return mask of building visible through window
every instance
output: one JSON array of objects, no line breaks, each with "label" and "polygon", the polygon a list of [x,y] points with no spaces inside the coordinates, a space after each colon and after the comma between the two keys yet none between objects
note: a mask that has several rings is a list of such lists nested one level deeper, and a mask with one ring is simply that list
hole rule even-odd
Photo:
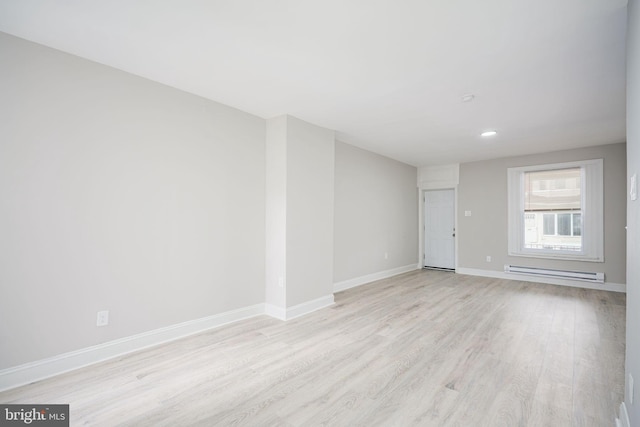
[{"label": "building visible through window", "polygon": [[582,251],[582,220],[581,167],[563,169],[534,171],[524,172],[524,198],[525,232],[524,248],[529,249],[538,249],[572,251]]}]

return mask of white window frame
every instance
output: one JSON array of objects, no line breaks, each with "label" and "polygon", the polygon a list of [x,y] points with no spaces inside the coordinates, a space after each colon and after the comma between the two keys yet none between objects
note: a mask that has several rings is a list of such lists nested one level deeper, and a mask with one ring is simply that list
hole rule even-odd
[{"label": "white window frame", "polygon": [[[603,193],[604,183],[602,158],[582,161],[508,168],[508,254],[514,256],[599,262],[604,262],[604,252],[603,248],[604,236],[603,216],[604,208],[604,197]],[[582,251],[567,251],[547,249],[530,249],[524,247],[525,228],[524,223],[524,172],[576,168],[581,167],[582,227]]]}]

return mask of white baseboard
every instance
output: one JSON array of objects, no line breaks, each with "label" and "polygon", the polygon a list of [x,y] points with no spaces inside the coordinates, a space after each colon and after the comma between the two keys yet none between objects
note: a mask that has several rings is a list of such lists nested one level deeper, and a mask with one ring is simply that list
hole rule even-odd
[{"label": "white baseboard", "polygon": [[137,351],[169,342],[237,321],[265,314],[281,320],[289,320],[334,304],[334,298],[332,294],[285,309],[269,304],[259,304],[198,319],[115,340],[48,358],[5,369],[0,371],[0,392],[81,368]]},{"label": "white baseboard", "polygon": [[306,302],[287,308],[286,313],[286,320],[288,320],[305,315],[312,312],[329,306],[334,304],[334,296],[335,295],[331,294],[311,301]]},{"label": "white baseboard", "polygon": [[265,304],[265,314],[267,315],[283,321],[287,320],[287,313],[285,308],[283,308],[270,304],[266,303],[268,304]]},{"label": "white baseboard", "polygon": [[620,406],[619,413],[619,418],[616,419],[616,427],[631,427],[630,421],[626,407],[625,402],[622,402]]},{"label": "white baseboard", "polygon": [[550,284],[591,289],[603,290],[626,293],[626,284],[621,284],[608,282],[602,283],[592,283],[583,281],[545,277],[531,276],[520,274],[516,274],[499,271],[468,268],[457,268],[455,273],[462,274],[511,280]]},{"label": "white baseboard", "polygon": [[334,292],[339,292],[371,282],[391,277],[400,274],[422,268],[418,265],[414,264],[404,266],[370,274],[339,282],[334,283]]},{"label": "white baseboard", "polygon": [[181,323],[139,334],[115,340],[41,360],[6,369],[0,371],[0,391],[6,390],[47,378],[120,356],[154,346],[172,341],[230,323],[266,313],[265,303],[251,306]]}]

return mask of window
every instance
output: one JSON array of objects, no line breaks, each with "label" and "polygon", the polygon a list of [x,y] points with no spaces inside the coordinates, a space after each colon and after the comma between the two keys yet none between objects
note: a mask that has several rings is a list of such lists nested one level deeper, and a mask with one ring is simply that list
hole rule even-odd
[{"label": "window", "polygon": [[[543,236],[581,236],[581,213],[543,213]],[[525,240],[525,245],[531,244],[526,238]]]},{"label": "window", "polygon": [[[543,220],[544,228],[543,226],[544,234],[545,235],[555,235],[555,215],[553,214],[543,214]],[[534,239],[530,239],[528,240],[532,240]],[[535,214],[534,217],[535,219]]]},{"label": "window", "polygon": [[580,213],[574,213],[572,216],[572,235],[575,236],[581,236],[582,234],[582,218]]},{"label": "window", "polygon": [[603,163],[601,159],[587,161],[513,168],[508,169],[509,203],[509,255],[584,260],[603,262]]}]

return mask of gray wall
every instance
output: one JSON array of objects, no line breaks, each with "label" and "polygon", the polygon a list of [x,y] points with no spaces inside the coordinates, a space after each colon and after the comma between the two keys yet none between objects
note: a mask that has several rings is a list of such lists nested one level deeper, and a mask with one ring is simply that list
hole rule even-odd
[{"label": "gray wall", "polygon": [[[628,234],[627,239],[627,295],[626,348],[626,379],[628,383],[629,374],[633,375],[635,384],[640,384],[640,315],[640,200],[628,202],[627,213]],[[629,23],[628,28],[627,91],[627,167],[629,176],[636,174],[640,175],[640,25],[640,2],[636,0],[630,0],[628,4]],[[640,389],[637,385],[635,389],[634,404],[630,402],[628,393],[626,393],[626,404],[631,420],[631,425],[636,426],[640,425]]]},{"label": "gray wall", "polygon": [[[625,144],[613,144],[587,148],[461,164],[458,192],[458,268],[467,268],[499,271],[503,271],[505,264],[564,269],[578,269],[584,271],[604,271],[607,282],[622,284],[626,283],[625,272],[626,265],[625,216],[626,203],[625,198],[625,173],[626,167]],[[604,251],[605,263],[554,260],[508,256],[507,203],[507,168],[522,166],[565,162],[591,159],[604,158]],[[468,217],[463,216],[466,210],[472,211],[472,215]],[[486,262],[486,255],[492,256],[492,262]]]},{"label": "gray wall", "polygon": [[[0,33],[0,226],[0,369],[162,327],[264,302],[265,216],[265,120],[174,89]],[[110,309],[110,326],[96,329],[96,311]]]},{"label": "gray wall", "polygon": [[285,289],[286,265],[287,191],[287,116],[283,115],[266,121],[266,174],[265,178],[266,198],[266,254],[265,277],[265,303],[282,310],[286,310],[286,293]]},{"label": "gray wall", "polygon": [[319,127],[288,115],[267,119],[266,153],[266,259],[265,295],[268,313],[282,319],[287,318],[287,310],[296,305],[333,296],[333,226],[334,168],[334,131]]},{"label": "gray wall", "polygon": [[[336,141],[335,154],[334,271],[334,283],[412,264],[418,265],[418,212],[417,169],[413,167],[341,142]],[[385,252],[389,256],[385,260]]]},{"label": "gray wall", "polygon": [[[268,123],[263,119],[199,97],[33,43],[0,33],[0,279],[0,347],[0,370],[167,326],[267,302],[280,308],[331,295],[334,282],[417,263],[417,209],[416,168],[340,143],[335,149],[333,132],[288,116]],[[277,161],[269,174],[267,146],[284,138],[285,145],[274,150]],[[110,310],[110,326],[98,329],[95,323],[98,310]],[[277,278],[284,275],[291,286],[287,286],[286,302]],[[283,247],[291,250],[283,262]]]},{"label": "gray wall", "polygon": [[334,132],[288,116],[287,155],[286,267],[286,306],[290,307],[333,294],[333,243],[334,189]]}]

